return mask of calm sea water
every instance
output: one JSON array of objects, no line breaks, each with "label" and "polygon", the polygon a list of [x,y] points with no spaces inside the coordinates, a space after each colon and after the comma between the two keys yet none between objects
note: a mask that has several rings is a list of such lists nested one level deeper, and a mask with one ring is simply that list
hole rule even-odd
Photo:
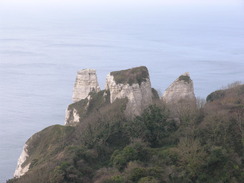
[{"label": "calm sea water", "polygon": [[85,68],[96,68],[101,87],[104,88],[106,75],[111,71],[125,69],[136,66],[144,65],[148,67],[153,87],[162,92],[181,74],[189,71],[194,82],[196,96],[204,98],[211,92],[235,81],[244,81],[244,5],[236,2],[229,6],[161,6],[109,6],[71,6],[46,6],[38,7],[33,5],[27,6],[13,6],[8,5],[0,6],[0,137],[0,182],[4,182],[13,175],[19,155],[26,140],[34,133],[50,125],[57,124],[64,124],[64,115],[66,107],[71,102],[72,90],[77,70]]}]

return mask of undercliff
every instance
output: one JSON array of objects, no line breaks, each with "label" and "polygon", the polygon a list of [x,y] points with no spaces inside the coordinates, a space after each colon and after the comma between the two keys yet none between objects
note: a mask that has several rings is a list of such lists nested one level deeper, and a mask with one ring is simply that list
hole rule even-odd
[{"label": "undercliff", "polygon": [[[166,91],[161,100],[151,85],[148,71],[144,66],[127,70],[112,72],[108,74],[105,90],[92,90],[81,99],[69,105],[70,119],[64,126],[56,125],[48,127],[32,136],[26,143],[18,162],[18,166],[15,173],[15,177],[6,183],[142,183],[191,182],[241,182],[244,178],[244,135],[243,131],[244,125],[244,85],[238,84],[228,88],[211,93],[208,97],[205,105],[187,105],[192,99],[196,102],[192,81],[188,74],[181,75]],[[187,89],[180,92],[179,86]],[[171,109],[174,105],[178,113]]]}]

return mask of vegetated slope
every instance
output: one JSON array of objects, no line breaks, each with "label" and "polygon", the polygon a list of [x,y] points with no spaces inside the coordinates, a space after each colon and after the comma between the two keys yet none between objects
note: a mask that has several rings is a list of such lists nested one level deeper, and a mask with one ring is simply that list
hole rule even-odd
[{"label": "vegetated slope", "polygon": [[208,102],[205,106],[191,107],[182,107],[178,108],[177,119],[171,118],[170,112],[164,104],[160,100],[156,100],[154,105],[149,106],[142,115],[130,120],[126,119],[123,112],[127,103],[126,99],[118,100],[112,104],[107,103],[96,108],[93,108],[92,113],[87,113],[80,123],[76,127],[64,126],[51,126],[36,134],[27,142],[30,147],[30,157],[27,163],[31,163],[29,171],[23,176],[18,179],[9,180],[8,183],[129,183],[152,183],[177,182],[181,183],[198,182],[207,182],[211,183],[220,182],[242,182],[244,179],[244,85],[239,85],[225,90],[212,93],[207,98]]}]

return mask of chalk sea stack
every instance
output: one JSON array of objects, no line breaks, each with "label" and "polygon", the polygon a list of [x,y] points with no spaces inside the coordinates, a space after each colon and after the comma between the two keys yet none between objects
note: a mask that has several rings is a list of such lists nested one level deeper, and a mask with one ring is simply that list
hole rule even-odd
[{"label": "chalk sea stack", "polygon": [[180,76],[167,88],[163,94],[162,99],[166,104],[173,105],[180,103],[190,103],[195,104],[196,102],[196,98],[194,93],[194,89],[193,82],[190,77],[189,73],[186,72]]},{"label": "chalk sea stack", "polygon": [[126,109],[126,113],[127,115],[132,117],[138,115],[140,115],[143,110],[151,104],[152,104],[152,100],[153,96],[152,91],[150,79],[148,71],[146,67],[142,66],[143,67],[138,67],[126,70],[118,71],[113,72],[109,73],[106,79],[106,88],[110,93],[110,102],[112,103],[117,99],[126,98],[128,99],[128,103]]},{"label": "chalk sea stack", "polygon": [[[82,72],[78,72],[73,95],[73,99],[76,98],[80,100],[74,100],[75,102],[69,105],[66,111],[65,124],[68,125],[73,125],[81,121],[83,116],[85,116],[88,111],[87,110],[92,103],[94,97],[96,93],[101,97],[103,102],[113,103],[117,99],[127,99],[128,101],[126,107],[125,113],[127,117],[132,118],[135,116],[140,115],[145,108],[152,104],[152,99],[155,97],[152,91],[150,79],[149,75],[148,70],[145,66],[140,66],[142,67],[138,67],[125,70],[117,71],[112,72],[107,75],[106,82],[105,90],[100,91],[97,86],[96,82],[97,78],[94,73],[97,73],[92,69],[86,70],[82,70]],[[88,77],[90,73],[92,73],[92,77]],[[88,84],[91,83],[91,86]]]},{"label": "chalk sea stack", "polygon": [[77,72],[77,75],[74,87],[72,99],[73,99],[73,102],[77,102],[81,100],[86,98],[90,92],[95,91],[93,92],[97,92],[101,90],[100,89],[97,79],[96,70],[92,69],[84,69]]}]

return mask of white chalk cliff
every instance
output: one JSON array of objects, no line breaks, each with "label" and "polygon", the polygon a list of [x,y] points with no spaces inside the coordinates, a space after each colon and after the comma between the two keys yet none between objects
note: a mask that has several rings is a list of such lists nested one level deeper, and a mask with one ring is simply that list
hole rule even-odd
[{"label": "white chalk cliff", "polygon": [[[99,92],[100,90],[100,88],[97,79],[96,70],[92,69],[84,69],[79,71],[78,70],[75,83],[73,91],[73,95],[72,98],[74,103],[75,103],[87,98],[90,92]],[[79,122],[80,121],[80,117],[77,111],[77,109],[68,107],[66,110],[65,115],[65,124],[74,124]]]},{"label": "white chalk cliff", "polygon": [[30,164],[31,163],[24,165],[24,164],[26,160],[29,156],[28,153],[27,144],[25,144],[22,152],[18,160],[17,167],[14,174],[14,177],[18,178],[22,176],[27,172],[28,172]]},{"label": "white chalk cliff", "polygon": [[74,87],[73,94],[73,102],[76,102],[86,98],[91,91],[99,92],[100,90],[100,88],[97,79],[96,70],[92,69],[84,69],[77,72],[77,75]]},{"label": "white chalk cliff", "polygon": [[[140,71],[141,68],[146,72],[147,77],[143,78],[139,78],[143,80],[139,82],[135,81],[134,80],[131,84],[130,81],[134,79],[132,78],[128,78],[127,81],[121,83],[117,81],[112,73],[108,74],[106,80],[106,90],[110,90],[110,102],[113,103],[117,98],[119,99],[128,97],[128,101],[126,109],[126,113],[127,115],[132,117],[141,114],[143,110],[151,104],[152,104],[152,90],[148,72],[146,68],[146,67],[139,67],[123,71],[117,71],[121,78],[126,76],[123,76],[123,72],[127,73],[129,76],[128,72],[133,73],[135,69],[136,70],[139,71],[139,75],[141,74]],[[134,77],[133,74],[132,77]]]},{"label": "white chalk cliff", "polygon": [[162,97],[163,101],[167,104],[175,104],[186,101],[189,102],[196,103],[196,98],[194,93],[194,89],[193,82],[190,77],[189,73],[185,73],[182,75],[178,77],[165,91]]},{"label": "white chalk cliff", "polygon": [[65,114],[65,125],[78,123],[80,121],[80,117],[77,111],[77,109],[73,108],[67,108]]},{"label": "white chalk cliff", "polygon": [[[107,75],[106,81],[106,85],[104,93],[105,94],[109,93],[110,98],[108,99],[111,104],[117,99],[127,98],[128,101],[125,112],[128,117],[133,117],[141,114],[144,109],[148,107],[152,103],[153,97],[152,89],[148,71],[146,67],[143,66],[130,69],[119,71],[112,72]],[[83,70],[78,73],[75,86],[73,97],[74,103],[69,105],[66,111],[65,121],[65,125],[74,125],[81,121],[81,117],[86,111],[89,105],[91,98],[89,94],[91,90],[92,92],[98,93],[100,89],[99,89],[95,73],[95,70],[88,69],[90,70]],[[82,94],[80,94],[79,88],[82,91],[86,91]],[[93,73],[92,77],[88,77],[89,73]],[[106,98],[107,95],[103,96]],[[88,86],[91,84],[93,86]]]}]

